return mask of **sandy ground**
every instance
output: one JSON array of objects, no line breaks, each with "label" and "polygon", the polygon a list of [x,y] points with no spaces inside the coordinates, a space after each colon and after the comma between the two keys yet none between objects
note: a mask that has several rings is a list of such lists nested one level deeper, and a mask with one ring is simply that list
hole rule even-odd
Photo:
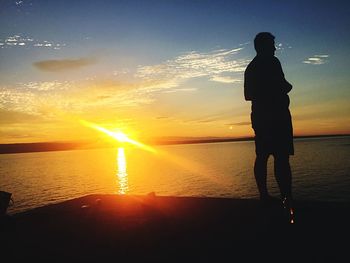
[{"label": "sandy ground", "polygon": [[1,221],[1,258],[7,260],[2,262],[27,262],[33,259],[48,262],[258,262],[350,262],[350,227],[350,204],[302,201],[295,201],[295,224],[288,224],[281,203],[263,204],[258,200],[242,199],[155,196],[151,194],[144,196],[90,195],[56,204],[47,206],[16,214]]}]

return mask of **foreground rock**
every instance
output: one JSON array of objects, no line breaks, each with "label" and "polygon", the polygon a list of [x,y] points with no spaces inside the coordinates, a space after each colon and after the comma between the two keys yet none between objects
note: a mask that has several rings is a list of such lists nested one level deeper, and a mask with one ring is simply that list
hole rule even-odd
[{"label": "foreground rock", "polygon": [[205,261],[218,262],[252,262],[258,260],[262,262],[335,262],[349,260],[347,239],[349,238],[350,207],[349,203],[295,202],[295,224],[289,224],[279,203],[261,204],[258,200],[242,199],[179,197],[158,197],[151,194],[143,196],[91,195],[36,209],[14,215],[3,222],[1,236],[3,256],[9,262],[35,260],[44,260],[48,262],[127,262],[144,261],[177,262],[186,261],[201,262]]}]

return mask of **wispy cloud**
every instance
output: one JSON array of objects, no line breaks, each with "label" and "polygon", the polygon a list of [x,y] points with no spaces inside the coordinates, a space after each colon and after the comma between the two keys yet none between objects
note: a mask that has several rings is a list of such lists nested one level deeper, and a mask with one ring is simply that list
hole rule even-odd
[{"label": "wispy cloud", "polygon": [[310,57],[303,61],[303,63],[307,64],[316,65],[321,65],[326,63],[327,62],[328,62],[329,55],[325,54],[321,54],[323,55],[314,55],[311,57]]},{"label": "wispy cloud", "polygon": [[30,123],[34,121],[38,121],[41,119],[37,116],[21,112],[8,110],[2,109],[0,109],[0,124],[6,125],[10,124],[14,124],[20,122],[25,122]]},{"label": "wispy cloud", "polygon": [[92,109],[102,109],[112,112],[117,109],[128,107],[138,107],[138,106],[152,103],[154,99],[151,95],[133,84],[122,83],[109,81],[94,81],[90,80],[72,81],[65,81],[63,82],[56,80],[49,82],[37,82],[19,83],[9,86],[0,86],[0,110],[5,110],[27,114],[35,116],[40,116],[47,119],[54,118],[55,112],[68,112],[78,114],[86,112]]},{"label": "wispy cloud", "polygon": [[27,90],[16,89],[12,87],[3,86],[5,87],[0,87],[0,109],[3,110],[7,110],[20,112],[27,113],[33,115],[35,115],[38,101],[36,95],[31,92],[25,91]]},{"label": "wispy cloud", "polygon": [[275,48],[276,46],[276,50],[280,52],[284,52],[286,49],[290,49],[293,47],[291,46],[287,43],[276,43]]},{"label": "wispy cloud", "polygon": [[22,83],[18,83],[18,86],[23,88],[21,89],[36,91],[50,91],[67,90],[71,88],[72,86],[72,82],[66,81],[61,82],[56,80],[52,80],[54,81],[35,82]]},{"label": "wispy cloud", "polygon": [[18,35],[14,35],[4,38],[6,39],[0,39],[0,48],[10,48],[14,47],[19,48],[27,48],[31,47],[38,48],[44,48],[61,49],[61,48],[66,46],[66,44],[62,43],[57,43],[52,41],[46,40],[39,40],[26,36],[21,35],[23,34],[16,34]]},{"label": "wispy cloud", "polygon": [[165,93],[169,93],[182,92],[197,91],[197,88],[176,88],[172,89],[168,89],[163,92]]},{"label": "wispy cloud", "polygon": [[75,70],[86,66],[91,65],[96,63],[96,59],[92,58],[80,58],[78,59],[72,59],[52,60],[47,60],[35,62],[34,61],[33,66],[34,66],[40,70],[44,71],[53,72],[58,72],[62,71]]},{"label": "wispy cloud", "polygon": [[[141,66],[136,69],[136,74],[132,75],[131,70],[114,72],[109,79],[90,78],[72,81],[61,81],[57,80],[47,81],[36,81],[24,83],[17,83],[10,86],[0,86],[0,109],[32,115],[47,120],[54,120],[56,112],[68,112],[74,114],[109,114],[113,112],[119,112],[125,109],[154,103],[159,92],[171,93],[184,92],[196,92],[199,87],[181,86],[182,83],[193,78],[203,77],[210,81],[214,81],[222,83],[231,83],[239,81],[248,61],[236,57],[243,47],[238,48],[215,50],[211,52],[203,53],[193,51],[175,57],[157,65]],[[78,59],[48,60],[35,62],[33,65],[41,71],[58,72],[76,69],[96,63],[96,60],[89,58],[80,58]],[[191,121],[204,123],[224,119],[223,115],[218,116],[214,115],[204,116]],[[130,83],[120,79],[120,75],[130,74]],[[18,119],[21,115],[14,115]]]},{"label": "wispy cloud", "polygon": [[201,112],[194,117],[192,115],[189,119],[186,115],[182,120],[183,122],[188,123],[203,123],[220,122],[225,121],[226,123],[228,119],[232,117],[232,110],[227,108],[224,108],[219,110],[215,109],[214,111],[210,113],[206,112]]},{"label": "wispy cloud", "polygon": [[71,110],[71,102],[69,99],[72,92],[74,91],[75,83],[67,81],[62,82],[55,80],[55,81],[19,83],[8,86],[0,86],[0,110],[5,110],[11,112],[21,113],[33,116],[38,116],[50,118],[51,114],[49,109],[67,110]]},{"label": "wispy cloud", "polygon": [[242,80],[239,78],[235,78],[227,76],[225,76],[215,75],[211,77],[210,80],[213,81],[224,83],[240,83]]},{"label": "wispy cloud", "polygon": [[[184,81],[192,78],[203,77],[208,77],[210,80],[223,83],[230,83],[239,82],[243,79],[238,74],[243,72],[249,61],[245,59],[241,59],[237,58],[237,54],[245,47],[238,47],[240,48],[215,50],[211,52],[203,53],[195,51],[192,51],[176,57],[160,64],[148,66],[140,66],[137,71],[136,77],[147,80],[166,80],[163,87],[167,88],[170,83],[170,87],[175,87]],[[233,74],[233,76],[227,76],[227,74]]]},{"label": "wispy cloud", "polygon": [[112,74],[115,76],[119,76],[129,74],[130,72],[130,70],[128,69],[123,69],[121,70],[114,70]]},{"label": "wispy cloud", "polygon": [[251,122],[239,122],[235,123],[231,123],[225,125],[232,126],[242,126],[251,125]]}]

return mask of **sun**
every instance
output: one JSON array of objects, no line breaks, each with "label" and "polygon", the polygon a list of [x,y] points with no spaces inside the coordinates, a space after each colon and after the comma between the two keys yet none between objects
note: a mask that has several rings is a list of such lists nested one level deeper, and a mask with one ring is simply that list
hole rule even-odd
[{"label": "sun", "polygon": [[123,133],[121,132],[117,132],[112,136],[120,142],[126,142],[128,141],[128,137]]},{"label": "sun", "polygon": [[91,128],[103,133],[116,140],[119,142],[132,144],[133,145],[144,150],[154,153],[156,153],[155,149],[149,146],[137,141],[130,138],[127,135],[120,131],[116,132],[114,132],[96,124],[88,121],[82,120],[80,120],[80,123],[87,127]]}]

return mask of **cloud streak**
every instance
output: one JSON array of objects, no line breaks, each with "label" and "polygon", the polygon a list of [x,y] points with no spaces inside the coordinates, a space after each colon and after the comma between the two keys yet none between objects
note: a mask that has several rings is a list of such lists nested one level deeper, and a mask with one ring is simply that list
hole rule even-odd
[{"label": "cloud streak", "polygon": [[[244,47],[238,47],[240,48],[215,50],[211,52],[203,53],[192,51],[176,57],[160,64],[148,66],[140,66],[135,75],[137,77],[146,80],[166,80],[166,85],[171,85],[163,87],[176,87],[181,83],[192,78],[203,77],[207,77],[212,81],[223,83],[233,83],[242,81],[242,77],[237,75],[244,71],[249,61],[245,59],[238,59],[236,56]],[[227,76],[227,74],[232,74],[235,76]]]},{"label": "cloud streak", "polygon": [[[197,92],[197,87],[181,86],[185,81],[200,77],[223,84],[239,82],[242,78],[241,74],[249,61],[237,58],[238,53],[242,50],[242,46],[238,48],[216,50],[205,53],[193,51],[185,53],[156,65],[140,66],[136,69],[135,76],[130,74],[131,82],[119,81],[113,73],[112,79],[98,79],[92,78],[73,81],[62,81],[54,80],[50,81],[19,83],[9,86],[0,86],[0,109],[28,114],[46,119],[54,119],[55,111],[83,114],[92,110],[96,112],[113,112],[125,109],[154,103],[156,99],[155,94],[160,93]],[[37,69],[46,72],[64,72],[79,69],[96,63],[96,59],[88,58],[80,58],[76,59],[48,60],[34,62],[33,64]],[[215,121],[218,116],[207,116],[196,121],[205,123]]]},{"label": "cloud streak", "polygon": [[56,43],[51,41],[45,40],[37,40],[30,37],[24,36],[22,34],[18,34],[18,35],[9,36],[4,39],[0,39],[0,48],[10,48],[14,47],[19,48],[26,48],[30,47],[39,48],[51,48],[57,50],[61,49],[61,48],[66,46],[66,44],[62,43]]},{"label": "cloud streak", "polygon": [[311,57],[310,57],[303,61],[303,63],[307,64],[316,65],[320,65],[324,64],[328,62],[329,55],[325,54],[321,54],[323,55],[315,55]]},{"label": "cloud streak", "polygon": [[0,110],[5,110],[13,112],[24,113],[29,115],[38,116],[49,119],[54,117],[55,111],[75,113],[78,114],[90,111],[92,109],[104,109],[113,113],[114,110],[129,107],[138,107],[138,106],[152,103],[154,100],[151,95],[133,84],[114,82],[110,81],[106,82],[86,80],[76,81],[59,81],[55,80],[50,82],[37,82],[19,83],[9,86],[0,86]]},{"label": "cloud streak", "polygon": [[37,91],[50,91],[67,90],[71,88],[72,86],[72,82],[67,81],[61,82],[54,80],[54,81],[34,82],[22,83],[18,83],[18,85],[24,89],[28,90]]},{"label": "cloud streak", "polygon": [[239,122],[235,123],[231,123],[225,125],[232,126],[244,126],[251,125],[251,122]]},{"label": "cloud streak", "polygon": [[79,59],[72,59],[52,60],[47,60],[35,62],[34,61],[33,66],[42,71],[51,72],[58,72],[74,70],[82,68],[96,63],[96,59],[90,58],[81,58]]}]

